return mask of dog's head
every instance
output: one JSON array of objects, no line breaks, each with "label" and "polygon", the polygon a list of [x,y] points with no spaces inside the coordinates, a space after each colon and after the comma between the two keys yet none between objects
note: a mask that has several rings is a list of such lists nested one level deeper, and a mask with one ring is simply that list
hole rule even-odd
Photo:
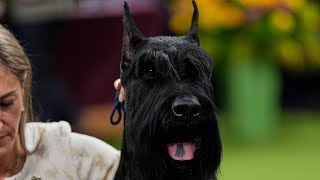
[{"label": "dog's head", "polygon": [[[213,88],[211,83],[212,67],[212,58],[201,48],[198,33],[198,8],[193,0],[194,11],[191,26],[188,32],[185,36],[176,37],[162,36],[145,38],[138,30],[130,13],[127,3],[125,3],[123,21],[124,26],[121,71],[121,80],[126,93],[126,101],[125,142],[126,152],[135,163],[139,163],[143,166],[155,166],[159,169],[167,167],[178,177],[184,174],[190,177],[190,173],[196,174],[195,169],[206,179],[214,177],[220,163],[221,153],[221,144],[213,100]],[[169,177],[170,172],[161,172]]]}]

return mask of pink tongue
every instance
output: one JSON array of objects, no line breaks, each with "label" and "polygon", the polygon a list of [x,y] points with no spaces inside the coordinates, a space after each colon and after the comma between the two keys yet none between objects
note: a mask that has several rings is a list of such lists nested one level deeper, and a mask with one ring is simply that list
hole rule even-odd
[{"label": "pink tongue", "polygon": [[195,143],[188,142],[185,142],[181,143],[175,143],[167,144],[167,149],[169,154],[174,160],[183,161],[188,160],[192,160],[194,156],[194,154],[196,147]]}]

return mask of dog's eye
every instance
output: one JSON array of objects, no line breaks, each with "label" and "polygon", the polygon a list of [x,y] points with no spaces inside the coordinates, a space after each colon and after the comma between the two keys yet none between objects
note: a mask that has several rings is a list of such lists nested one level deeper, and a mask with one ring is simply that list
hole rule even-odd
[{"label": "dog's eye", "polygon": [[144,76],[147,78],[154,78],[156,76],[156,72],[155,69],[149,69],[145,72]]}]

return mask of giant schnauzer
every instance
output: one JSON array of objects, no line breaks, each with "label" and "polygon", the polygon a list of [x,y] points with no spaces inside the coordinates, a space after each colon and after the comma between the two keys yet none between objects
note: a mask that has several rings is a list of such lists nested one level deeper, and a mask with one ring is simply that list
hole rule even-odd
[{"label": "giant schnauzer", "polygon": [[196,4],[193,0],[194,11],[191,26],[188,33],[184,36],[175,37],[163,36],[146,38],[139,32],[129,11],[128,5],[125,1],[124,7],[123,28],[124,26],[121,69],[121,81],[126,93],[126,112],[124,124],[123,141],[119,167],[115,176],[115,180],[172,180],[189,180],[215,180],[220,163],[222,150],[213,96],[213,87],[211,83],[212,69],[212,58],[201,48],[198,33],[198,10]]}]

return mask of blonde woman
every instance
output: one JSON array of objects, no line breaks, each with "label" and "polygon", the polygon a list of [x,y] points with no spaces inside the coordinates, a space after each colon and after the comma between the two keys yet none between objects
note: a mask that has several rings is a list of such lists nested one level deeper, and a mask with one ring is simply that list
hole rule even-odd
[{"label": "blonde woman", "polygon": [[12,34],[2,26],[0,24],[0,180],[45,179],[45,180],[56,179],[82,179],[87,180],[112,179],[117,168],[120,155],[117,150],[102,141],[92,137],[71,132],[70,126],[67,122],[48,123],[30,122],[35,120],[33,113],[30,94],[32,73],[29,61],[25,54],[23,49]]}]

